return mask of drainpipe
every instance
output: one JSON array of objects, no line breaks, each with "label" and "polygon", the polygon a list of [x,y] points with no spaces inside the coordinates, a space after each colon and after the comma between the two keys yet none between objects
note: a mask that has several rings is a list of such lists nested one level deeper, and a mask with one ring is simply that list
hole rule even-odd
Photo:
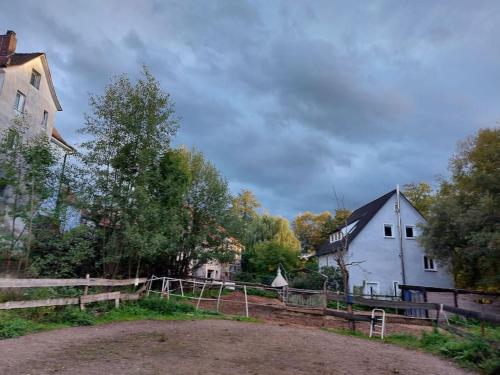
[{"label": "drainpipe", "polygon": [[396,190],[397,197],[395,206],[397,217],[398,232],[399,238],[399,246],[400,254],[399,254],[401,262],[401,273],[403,284],[406,285],[406,281],[405,268],[404,259],[403,238],[402,223],[401,216],[400,193],[399,185],[397,185]]}]

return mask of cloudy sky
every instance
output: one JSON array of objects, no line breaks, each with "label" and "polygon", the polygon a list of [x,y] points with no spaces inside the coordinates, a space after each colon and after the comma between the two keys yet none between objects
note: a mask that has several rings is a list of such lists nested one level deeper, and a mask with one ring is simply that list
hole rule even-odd
[{"label": "cloudy sky", "polygon": [[346,206],[354,208],[401,184],[417,181],[434,181],[436,176],[446,174],[447,164],[459,141],[480,128],[497,126],[500,119],[500,1],[310,1],[97,1],[17,1],[2,2],[0,16],[1,33],[12,28],[18,35],[18,52],[46,51],[63,112],[58,114],[56,124],[68,141],[78,145],[76,130],[82,125],[84,112],[88,111],[88,93],[100,93],[113,74],[126,73],[135,78],[145,63],[174,99],[182,124],[174,143],[199,148],[228,178],[233,193],[245,188],[252,190],[270,212],[291,218],[304,210],[320,211],[334,209],[333,188],[344,197]]}]

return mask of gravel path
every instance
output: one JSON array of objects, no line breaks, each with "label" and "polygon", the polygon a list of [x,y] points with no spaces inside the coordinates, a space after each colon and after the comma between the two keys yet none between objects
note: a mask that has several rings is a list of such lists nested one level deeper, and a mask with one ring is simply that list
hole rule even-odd
[{"label": "gravel path", "polygon": [[145,321],[118,323],[89,327],[78,327],[40,333],[13,339],[0,340],[0,374],[12,375],[67,374],[109,375],[122,374],[280,374],[443,374],[449,375],[468,373],[446,361],[430,355],[382,343],[328,333],[315,328],[290,327],[271,324],[245,323],[221,320],[198,320],[194,321]]}]

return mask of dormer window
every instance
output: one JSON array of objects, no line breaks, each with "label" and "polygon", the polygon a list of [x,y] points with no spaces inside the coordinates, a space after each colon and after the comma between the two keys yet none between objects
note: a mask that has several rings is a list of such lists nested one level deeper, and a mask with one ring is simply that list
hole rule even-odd
[{"label": "dormer window", "polygon": [[343,237],[343,232],[342,234],[341,230],[330,235],[330,243],[333,243],[338,241],[342,239]]},{"label": "dormer window", "polygon": [[14,108],[19,112],[22,113],[24,112],[26,97],[24,94],[19,91],[17,91],[16,95],[15,104]]},{"label": "dormer window", "polygon": [[41,74],[37,72],[37,71],[33,69],[32,72],[30,82],[32,86],[38,89],[39,89],[40,85],[41,78]]}]

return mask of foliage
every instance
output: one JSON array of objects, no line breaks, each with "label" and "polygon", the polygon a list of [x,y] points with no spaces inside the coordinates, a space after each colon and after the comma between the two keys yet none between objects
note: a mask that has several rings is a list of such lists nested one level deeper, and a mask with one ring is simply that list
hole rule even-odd
[{"label": "foliage", "polygon": [[278,241],[265,241],[254,246],[251,250],[251,255],[248,267],[249,270],[257,274],[266,275],[275,275],[278,267],[281,265],[285,270],[289,270],[297,268],[300,262],[299,255],[299,250],[296,248],[292,248]]},{"label": "foliage", "polygon": [[9,234],[0,237],[0,254],[4,253],[9,259],[13,256],[15,251],[24,250],[26,260],[30,257],[32,224],[35,217],[41,214],[43,202],[52,195],[55,175],[52,168],[55,162],[55,157],[45,134],[30,134],[29,129],[29,119],[26,114],[15,118],[11,126],[4,131],[0,136],[0,192],[6,191],[7,204],[5,206],[5,212],[0,212],[0,216],[8,215],[9,221]]},{"label": "foliage", "polygon": [[500,129],[484,129],[465,141],[451,161],[451,181],[442,181],[435,202],[428,215],[428,221],[422,228],[421,241],[429,255],[433,256],[451,268],[455,276],[456,286],[461,287],[500,290],[500,258],[498,254],[500,247]]},{"label": "foliage", "polygon": [[295,234],[300,241],[302,250],[304,253],[313,254],[319,245],[321,245],[327,238],[329,229],[331,229],[333,220],[331,213],[327,211],[317,214],[308,211],[296,216],[292,223],[292,227]]},{"label": "foliage", "polygon": [[88,274],[98,274],[99,270],[96,266],[97,258],[95,250],[99,241],[98,232],[93,228],[85,225],[81,225],[66,232],[61,233],[57,230],[57,226],[52,224],[50,217],[44,217],[36,221],[34,225],[34,239],[31,264],[28,270],[29,274],[38,276],[67,278],[76,277]]},{"label": "foliage", "polygon": [[403,193],[405,196],[412,204],[423,216],[427,216],[435,200],[435,196],[433,193],[432,188],[428,183],[424,182],[416,183],[405,184],[403,187]]},{"label": "foliage", "polygon": [[84,326],[107,322],[146,319],[181,319],[205,318],[217,315],[211,312],[195,311],[193,305],[175,301],[162,299],[155,297],[141,299],[136,302],[123,302],[118,309],[112,307],[112,303],[93,304],[88,306],[85,312],[74,306],[67,306],[40,308],[5,311],[0,311],[0,338],[8,338],[20,336],[33,332],[73,326]]},{"label": "foliage", "polygon": [[342,276],[339,269],[332,267],[324,267],[319,271],[318,262],[316,258],[312,258],[307,261],[304,268],[296,272],[291,272],[288,274],[290,285],[295,288],[305,289],[320,290],[324,288],[325,280],[327,288],[337,290],[342,290]]},{"label": "foliage", "polygon": [[[419,337],[411,334],[401,333],[387,335],[384,339],[385,342],[405,347],[411,349],[419,349],[448,358],[452,359],[461,365],[465,367],[480,371],[485,374],[497,374],[500,367],[500,351],[497,346],[491,344],[479,337],[467,338],[459,338],[435,331],[430,333],[425,332]],[[332,332],[369,339],[368,336],[360,332],[353,332],[349,330],[341,330],[337,329]]]}]

